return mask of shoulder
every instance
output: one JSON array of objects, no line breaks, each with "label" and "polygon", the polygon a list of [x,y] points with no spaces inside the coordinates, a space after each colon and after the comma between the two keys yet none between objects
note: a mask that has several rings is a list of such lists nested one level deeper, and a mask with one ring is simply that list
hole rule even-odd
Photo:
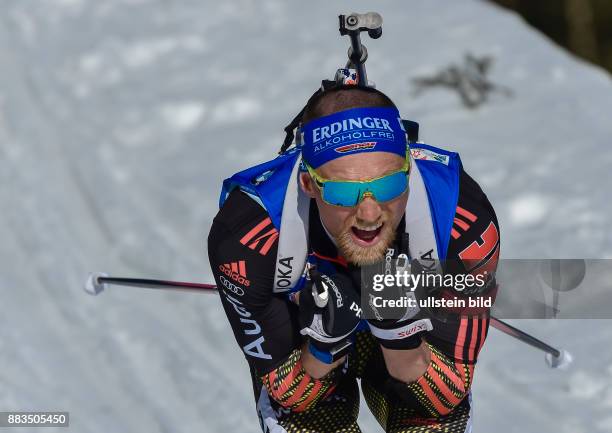
[{"label": "shoulder", "polygon": [[[208,238],[208,255],[213,272],[224,272],[226,267],[230,275],[236,271],[241,275],[240,282],[247,286],[252,290],[257,288],[267,292],[273,285],[279,233],[274,226],[266,210],[242,191],[235,189],[229,196],[215,217]],[[244,284],[243,278],[248,284]]]},{"label": "shoulder", "polygon": [[469,272],[481,270],[483,266],[487,265],[494,268],[498,259],[500,247],[500,229],[493,206],[480,186],[468,173],[461,169],[459,184],[459,195],[452,228],[448,251],[447,259],[461,263],[465,271]]},{"label": "shoulder", "polygon": [[213,225],[221,225],[228,230],[233,231],[240,230],[245,227],[250,225],[256,218],[264,218],[268,216],[267,211],[259,204],[248,195],[236,187],[229,195],[213,220]]},{"label": "shoulder", "polygon": [[242,191],[235,189],[229,196],[215,217],[208,238],[209,250],[231,240],[236,242],[235,248],[242,253],[256,254],[263,257],[268,256],[275,257],[277,248],[278,232],[274,226],[266,210]]}]

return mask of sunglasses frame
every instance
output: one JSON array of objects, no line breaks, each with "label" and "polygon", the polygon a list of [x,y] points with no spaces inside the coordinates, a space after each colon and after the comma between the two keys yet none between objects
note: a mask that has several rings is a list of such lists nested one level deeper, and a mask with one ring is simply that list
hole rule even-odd
[{"label": "sunglasses frame", "polygon": [[[368,184],[375,181],[394,175],[398,173],[405,172],[407,177],[409,175],[411,166],[410,159],[410,152],[408,149],[407,151],[404,165],[399,169],[379,177],[363,180],[343,180],[327,179],[317,174],[313,168],[309,164],[304,161],[303,162],[308,172],[315,181],[314,183],[321,192],[321,197],[325,203],[335,206],[344,207],[352,207],[357,205],[362,202],[365,197],[373,197],[376,199],[373,193],[369,191],[365,191],[358,200],[356,204],[349,206],[345,206],[328,202],[324,197],[324,192],[325,184],[332,183]],[[391,199],[384,201],[376,200],[380,203],[384,203],[393,200],[401,195],[401,194]],[[406,189],[401,193],[403,194],[409,188],[407,183]]]}]

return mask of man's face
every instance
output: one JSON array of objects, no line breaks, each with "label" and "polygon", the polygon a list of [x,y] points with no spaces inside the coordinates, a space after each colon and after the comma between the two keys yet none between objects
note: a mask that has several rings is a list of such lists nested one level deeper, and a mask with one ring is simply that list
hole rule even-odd
[{"label": "man's face", "polygon": [[[370,264],[383,259],[386,250],[393,242],[396,229],[404,214],[408,196],[407,191],[395,199],[381,204],[371,197],[366,197],[355,207],[344,207],[327,204],[322,200],[321,193],[315,182],[308,173],[300,173],[300,185],[305,193],[316,200],[322,222],[329,232],[334,238],[342,256],[350,262],[360,266]],[[316,172],[323,178],[336,180],[366,180],[380,177],[402,168],[406,159],[388,152],[363,152],[357,154],[344,156],[328,162],[317,168]]]}]

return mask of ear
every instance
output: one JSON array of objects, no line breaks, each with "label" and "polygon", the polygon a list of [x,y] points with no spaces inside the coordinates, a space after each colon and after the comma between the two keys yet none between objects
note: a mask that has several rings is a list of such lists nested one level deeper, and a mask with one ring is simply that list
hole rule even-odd
[{"label": "ear", "polygon": [[314,183],[313,179],[311,177],[308,173],[303,172],[299,174],[299,183],[302,190],[308,197],[312,198],[316,198],[317,194],[317,189],[318,189]]}]

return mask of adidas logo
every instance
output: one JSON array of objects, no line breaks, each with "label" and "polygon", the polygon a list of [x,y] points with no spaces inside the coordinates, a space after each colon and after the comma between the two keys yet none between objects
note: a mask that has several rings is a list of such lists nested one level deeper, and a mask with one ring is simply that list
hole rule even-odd
[{"label": "adidas logo", "polygon": [[246,270],[246,262],[243,260],[239,260],[241,261],[228,263],[219,266],[219,270],[236,282],[243,285],[247,287],[250,285],[250,280],[247,279]]}]

